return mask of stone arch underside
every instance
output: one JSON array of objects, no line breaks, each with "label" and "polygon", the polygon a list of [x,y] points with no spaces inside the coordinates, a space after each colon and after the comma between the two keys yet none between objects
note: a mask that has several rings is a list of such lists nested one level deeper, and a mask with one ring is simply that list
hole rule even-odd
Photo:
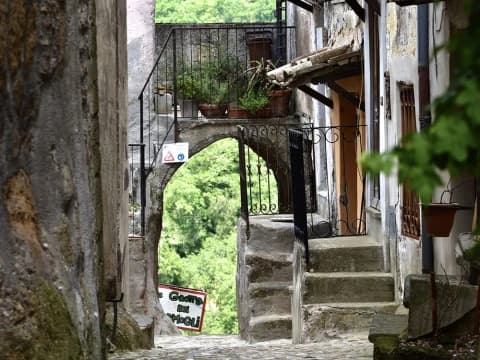
[{"label": "stone arch underside", "polygon": [[[152,298],[152,294],[156,294],[158,261],[158,246],[162,228],[163,208],[163,192],[166,186],[175,173],[182,164],[171,164],[165,165],[159,164],[153,170],[148,179],[147,192],[146,231],[143,249],[145,262],[145,289],[144,294],[138,294],[144,298],[138,299],[137,304],[141,305],[148,314],[160,305],[157,299]],[[261,122],[248,119],[222,119],[220,120],[209,120],[179,121],[177,128],[177,142],[188,142],[190,158],[217,141],[227,138],[239,138],[238,125],[253,125],[280,126],[284,127],[293,125],[290,119],[262,119]],[[259,146],[255,148],[258,153],[266,162],[268,167],[272,169],[279,167],[274,172],[277,182],[280,213],[288,208],[289,191],[289,184],[281,180],[286,178],[289,166],[287,137],[284,144],[279,144],[266,136],[260,138]],[[274,145],[283,150],[277,152],[277,156],[272,156]],[[246,138],[246,144],[251,143],[251,139]],[[161,328],[156,332],[162,332]]]}]

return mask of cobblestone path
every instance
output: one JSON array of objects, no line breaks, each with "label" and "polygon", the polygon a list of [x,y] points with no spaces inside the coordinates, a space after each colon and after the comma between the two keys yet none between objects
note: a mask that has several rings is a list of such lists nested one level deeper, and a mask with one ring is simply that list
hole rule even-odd
[{"label": "cobblestone path", "polygon": [[364,360],[373,358],[373,345],[369,342],[365,333],[338,336],[316,343],[309,344],[293,345],[290,340],[277,340],[253,344],[249,344],[232,335],[214,336],[209,335],[187,336],[173,336],[157,337],[156,342],[156,349],[113,354],[108,358],[112,360],[131,360],[135,359],[146,360],[162,360],[166,359],[185,360],[271,360],[278,359],[283,360],[298,359],[337,360],[349,359]]}]

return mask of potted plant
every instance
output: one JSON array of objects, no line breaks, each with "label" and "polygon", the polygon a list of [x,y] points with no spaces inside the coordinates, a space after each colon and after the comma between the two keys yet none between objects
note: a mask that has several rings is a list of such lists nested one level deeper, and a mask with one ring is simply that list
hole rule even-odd
[{"label": "potted plant", "polygon": [[423,205],[422,208],[423,219],[426,231],[432,236],[445,237],[449,236],[452,228],[456,211],[462,208],[458,203],[443,203],[432,203],[428,205]]},{"label": "potted plant", "polygon": [[192,74],[190,77],[191,81],[190,88],[194,90],[191,97],[199,102],[199,109],[203,116],[208,117],[224,117],[226,112],[230,98],[230,94],[235,75],[240,67],[238,59],[228,55],[223,57],[207,59],[194,65],[191,70]]},{"label": "potted plant", "polygon": [[271,112],[269,106],[269,98],[265,90],[261,88],[257,89],[251,89],[239,98],[240,107],[248,112],[249,115],[255,117],[271,117]]},{"label": "potted plant", "polygon": [[282,87],[274,86],[271,90],[269,95],[272,114],[273,117],[284,117],[289,115],[290,100],[292,91],[290,89]]},{"label": "potted plant", "polygon": [[179,100],[181,111],[181,117],[185,117],[198,118],[198,108],[201,89],[201,85],[200,72],[194,67],[190,68],[190,69],[185,66],[182,66],[183,71],[177,75],[177,92]]},{"label": "potted plant", "polygon": [[251,116],[260,117],[283,117],[289,115],[289,104],[291,93],[290,89],[280,87],[272,83],[266,74],[275,68],[275,65],[269,60],[262,59],[254,62],[254,66],[250,67],[246,72],[248,80],[244,94],[239,98],[240,108],[248,110]]},{"label": "potted plant", "polygon": [[208,118],[217,117],[224,117],[228,106],[228,84],[220,82],[215,79],[209,78],[203,78],[201,84],[199,109],[203,116]]}]

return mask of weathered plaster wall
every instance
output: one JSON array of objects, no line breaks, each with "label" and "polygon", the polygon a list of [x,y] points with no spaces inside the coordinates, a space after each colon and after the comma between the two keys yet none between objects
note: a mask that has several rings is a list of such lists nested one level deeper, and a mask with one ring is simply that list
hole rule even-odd
[{"label": "weathered plaster wall", "polygon": [[[0,169],[0,227],[2,231],[0,239],[0,352],[4,358],[77,359],[100,359],[105,357],[102,324],[106,292],[103,281],[103,269],[113,275],[110,260],[104,263],[103,246],[110,244],[115,248],[121,234],[117,221],[103,221],[109,217],[120,220],[123,178],[121,187],[109,182],[124,171],[120,162],[118,168],[101,168],[103,164],[125,158],[120,144],[125,133],[117,132],[126,116],[120,111],[125,92],[122,69],[125,48],[117,44],[121,39],[122,2],[113,0],[109,4],[87,0],[68,2],[61,0],[45,0],[33,2],[19,0],[0,3]],[[102,190],[108,191],[113,204],[102,204]],[[112,141],[99,143],[110,136]],[[118,35],[110,39],[110,31]],[[109,124],[102,129],[103,121]],[[107,88],[111,93],[105,98]]]},{"label": "weathered plaster wall", "polygon": [[[385,66],[390,75],[390,96],[391,120],[385,120],[384,133],[385,148],[391,148],[400,142],[402,134],[399,82],[413,84],[416,99],[417,129],[421,129],[418,120],[418,63],[416,50],[417,46],[417,12],[416,6],[400,7],[394,4],[387,4],[386,8],[385,31],[386,62]],[[387,234],[390,239],[390,260],[396,280],[397,300],[402,298],[404,286],[404,280],[407,275],[421,273],[421,241],[403,236],[401,232],[401,215],[402,193],[396,177],[387,177],[386,184],[389,202],[386,207],[393,212],[386,212],[389,223]]]},{"label": "weathered plaster wall", "polygon": [[363,40],[363,23],[359,17],[355,13],[349,5],[344,2],[328,2],[324,4],[325,20],[325,26],[328,36],[327,46],[340,47],[338,46],[351,45],[356,50],[362,46]]},{"label": "weathered plaster wall", "polygon": [[[400,100],[398,82],[402,81],[414,85],[417,120],[417,130],[420,130],[419,115],[419,93],[417,47],[417,6],[400,7],[394,4],[386,4],[387,13],[385,21],[386,69],[390,75],[390,85],[391,119],[386,119],[384,129],[385,148],[389,148],[399,143],[402,135],[401,126]],[[430,76],[430,95],[432,100],[443,93],[448,87],[450,76],[450,63],[449,54],[444,51],[435,53],[434,49],[448,41],[452,21],[460,28],[465,25],[464,18],[458,2],[452,1],[447,4],[443,2],[429,5]],[[386,190],[389,201],[387,205],[389,217],[387,231],[390,237],[392,269],[396,270],[398,297],[402,297],[405,276],[411,273],[421,273],[422,266],[421,251],[421,242],[401,235],[401,215],[402,193],[398,183],[394,177],[389,177],[386,182]],[[472,216],[471,212],[466,211],[457,216],[455,226],[449,238],[434,239],[434,248],[435,270],[439,273],[446,273],[450,275],[460,275],[460,269],[455,260],[455,245],[459,232],[468,231]],[[457,199],[466,205],[471,205],[472,197],[467,194],[472,194],[471,185],[467,183],[463,192],[456,192]],[[439,188],[434,197],[434,201],[439,201],[443,188]],[[443,178],[448,183],[448,175]],[[436,115],[432,113],[434,122]]]},{"label": "weathered plaster wall", "polygon": [[138,97],[145,82],[153,66],[155,50],[154,33],[154,16],[155,0],[127,0],[127,30],[128,52],[128,117],[129,121],[128,130],[128,138],[130,143],[139,143],[139,126],[140,110]]},{"label": "weathered plaster wall", "polygon": [[103,250],[104,282],[107,300],[119,299],[123,291],[124,297],[124,303],[128,303],[129,294],[127,285],[129,260],[128,255],[128,185],[129,180],[128,171],[127,144],[127,70],[126,5],[125,1],[108,0],[97,2],[96,10],[97,22],[98,91],[99,95],[98,108],[101,159],[102,179],[102,201],[104,212],[111,215],[103,217],[102,233],[103,237]]},{"label": "weathered plaster wall", "polygon": [[[155,0],[127,0],[128,82],[128,138],[130,143],[140,143],[140,105],[138,97],[153,66],[155,58],[154,21],[154,14]],[[161,220],[147,214],[147,233],[155,235],[144,238],[131,238],[129,256],[129,272],[123,276],[128,279],[128,288],[129,298],[125,305],[135,316],[140,314],[146,316],[150,322],[155,324],[155,332],[160,333],[178,333],[176,328],[164,313],[159,302],[156,288],[157,268],[157,249],[153,244],[158,243],[157,232],[151,229],[161,225]],[[149,322],[143,318],[142,322]]]}]

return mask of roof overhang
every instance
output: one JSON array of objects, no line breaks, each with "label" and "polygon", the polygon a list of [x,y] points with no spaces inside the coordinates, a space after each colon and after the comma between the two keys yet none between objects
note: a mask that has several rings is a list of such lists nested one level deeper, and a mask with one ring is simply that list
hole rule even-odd
[{"label": "roof overhang", "polygon": [[354,51],[351,46],[345,46],[341,47],[332,47],[324,48],[302,57],[293,60],[288,64],[268,72],[267,76],[272,83],[284,87],[297,88],[321,102],[328,107],[333,107],[333,101],[306,84],[314,83],[312,84],[324,83],[360,109],[365,111],[365,106],[362,100],[355,95],[342,88],[336,81],[342,79],[362,74],[363,68],[362,62],[363,56],[362,48]]},{"label": "roof overhang", "polygon": [[309,83],[317,84],[318,83],[325,83],[361,74],[363,70],[362,62],[363,54],[363,49],[353,51],[350,46],[343,46],[341,47],[327,47],[296,59],[285,65],[266,73],[272,83],[282,86],[293,88]]}]

